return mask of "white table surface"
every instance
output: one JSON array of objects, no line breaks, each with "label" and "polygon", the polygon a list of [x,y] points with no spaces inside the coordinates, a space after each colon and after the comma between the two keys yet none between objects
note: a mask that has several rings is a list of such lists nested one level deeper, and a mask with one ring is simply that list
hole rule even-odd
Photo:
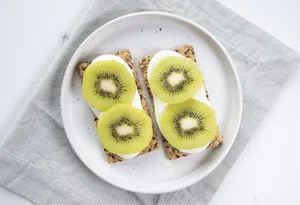
[{"label": "white table surface", "polygon": [[[61,46],[63,35],[69,32],[72,24],[80,15],[80,9],[88,0],[55,0],[49,1],[43,0],[1,0],[0,5],[0,24],[1,28],[0,37],[1,74],[0,79],[1,104],[0,109],[0,145],[20,114],[39,82],[40,78],[46,71],[51,58]],[[293,205],[300,205],[300,155],[299,151],[300,135],[298,129],[300,125],[300,95],[299,91],[300,85],[300,70],[289,80],[272,109],[257,133],[238,159],[209,205],[280,205],[284,204]],[[300,0],[220,0],[227,6],[262,28],[288,45],[300,54]],[[0,186],[0,205],[12,204],[27,205],[32,203]]]}]

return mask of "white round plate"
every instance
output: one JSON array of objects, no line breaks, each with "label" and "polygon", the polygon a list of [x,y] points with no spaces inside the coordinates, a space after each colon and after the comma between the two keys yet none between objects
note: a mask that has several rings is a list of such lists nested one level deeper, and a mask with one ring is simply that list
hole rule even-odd
[{"label": "white round plate", "polygon": [[[111,184],[130,191],[146,193],[160,193],[174,191],[189,186],[205,177],[219,164],[229,151],[236,137],[241,118],[242,108],[242,94],[236,70],[227,52],[217,40],[204,28],[192,21],[175,15],[158,12],[144,12],[127,15],[114,20],[102,26],[90,35],[79,47],[72,58],[65,73],[61,94],[61,107],[64,127],[72,147],[84,164],[94,173]],[[194,47],[198,62],[202,70],[212,106],[215,111],[220,129],[224,136],[224,143],[216,149],[209,149],[201,153],[192,155],[177,160],[169,161],[164,153],[163,146],[157,151],[129,160],[114,164],[108,164],[105,160],[101,143],[97,135],[93,116],[88,106],[83,99],[81,92],[81,80],[76,65],[80,62],[91,60],[100,54],[111,54],[122,49],[130,49],[134,61],[138,69],[137,60],[142,57],[153,54],[164,49],[173,49],[188,44]]]}]

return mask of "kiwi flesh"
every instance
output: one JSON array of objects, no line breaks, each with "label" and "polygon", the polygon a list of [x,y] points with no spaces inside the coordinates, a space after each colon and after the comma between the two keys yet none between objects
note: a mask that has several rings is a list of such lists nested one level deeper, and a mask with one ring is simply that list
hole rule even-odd
[{"label": "kiwi flesh", "polygon": [[201,87],[203,83],[203,76],[197,63],[190,59],[183,57],[171,56],[163,59],[157,64],[150,75],[149,84],[152,91],[161,101],[171,104],[181,103],[193,97],[196,93]]},{"label": "kiwi flesh", "polygon": [[103,114],[97,123],[97,132],[102,143],[103,147],[112,153],[126,155],[135,153],[140,152],[147,147],[152,139],[152,134],[153,134],[151,118],[142,110],[127,104],[119,104],[114,106],[107,111],[103,113]]},{"label": "kiwi flesh", "polygon": [[198,101],[194,99],[190,99],[182,103],[176,104],[169,104],[166,108],[160,119],[159,123],[163,134],[167,141],[174,147],[178,149],[194,149],[203,147],[213,140],[218,128],[214,111],[206,104],[202,102]]},{"label": "kiwi flesh", "polygon": [[116,61],[112,60],[108,60],[106,61],[100,61],[89,65],[84,73],[83,79],[82,92],[83,96],[87,103],[96,109],[100,111],[104,111],[108,109],[114,105],[118,103],[126,103],[130,104],[133,98],[136,91],[136,87],[135,82],[133,78],[128,71],[124,65]]}]

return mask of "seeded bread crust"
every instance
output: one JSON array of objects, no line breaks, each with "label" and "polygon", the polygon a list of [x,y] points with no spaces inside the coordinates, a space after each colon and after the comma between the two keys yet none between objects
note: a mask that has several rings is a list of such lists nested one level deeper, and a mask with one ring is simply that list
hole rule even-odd
[{"label": "seeded bread crust", "polygon": [[[150,116],[150,114],[148,106],[143,92],[141,83],[138,79],[136,69],[132,61],[131,54],[129,50],[122,50],[115,53],[115,55],[120,57],[128,64],[131,69],[133,73],[140,98],[142,106],[146,113]],[[152,122],[153,131],[153,135],[152,139],[147,147],[138,155],[136,157],[156,150],[160,147],[158,139],[156,134],[154,130],[154,125]],[[123,161],[124,159],[117,155],[110,152],[104,148],[103,149],[108,163],[115,163]],[[78,69],[81,77],[83,77],[85,69],[86,69],[91,62],[83,62],[78,65]],[[97,122],[98,120],[96,116],[93,117],[95,117],[94,121]]]},{"label": "seeded bread crust", "polygon": [[[154,109],[153,95],[151,91],[147,77],[147,72],[149,63],[152,57],[153,56],[147,56],[142,58],[141,58],[138,63],[143,75],[143,79],[147,87],[149,94],[150,97],[152,101],[153,111]],[[169,160],[173,160],[178,159],[182,157],[184,157],[188,155],[188,153],[181,152],[170,144],[168,142],[164,137],[165,136],[161,135],[167,155]],[[189,45],[187,45],[173,50],[188,58],[190,58],[196,62],[195,52],[193,47]],[[216,147],[220,145],[221,144],[223,140],[223,136],[218,130],[215,136],[213,141],[209,144],[208,148]],[[209,96],[207,91],[205,87],[204,87],[206,92],[206,96],[209,101]],[[152,114],[155,116],[155,113]],[[204,83],[203,86],[205,86]]]}]

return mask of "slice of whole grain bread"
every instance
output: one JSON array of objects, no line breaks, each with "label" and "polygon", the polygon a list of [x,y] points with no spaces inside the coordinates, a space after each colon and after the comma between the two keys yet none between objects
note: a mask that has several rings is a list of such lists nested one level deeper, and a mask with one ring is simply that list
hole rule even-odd
[{"label": "slice of whole grain bread", "polygon": [[[147,87],[149,94],[150,97],[152,101],[153,110],[155,110],[154,104],[153,101],[153,95],[151,90],[149,84],[147,77],[147,72],[149,63],[152,57],[153,56],[148,56],[141,58],[138,62],[138,63],[143,75],[143,79]],[[168,159],[171,160],[177,159],[188,155],[189,154],[180,151],[174,147],[170,144],[168,142],[164,137],[165,136],[161,135],[164,144],[165,150],[168,156]],[[193,46],[187,45],[176,49],[174,49],[174,51],[179,53],[184,56],[188,58],[190,58],[196,62],[196,58]],[[209,144],[208,148],[216,147],[220,145],[223,140],[223,136],[218,130],[215,136],[213,141]],[[205,88],[206,92],[206,96],[209,101],[209,96],[207,91]],[[203,86],[205,86],[204,83]]]},{"label": "slice of whole grain bread", "polygon": [[[143,108],[148,115],[150,116],[148,105],[146,101],[145,96],[143,92],[141,83],[138,79],[136,69],[132,61],[131,54],[129,50],[128,49],[126,50],[122,50],[115,53],[115,55],[120,57],[128,64],[132,71],[136,84],[137,88]],[[152,123],[153,131],[153,135],[152,139],[149,144],[140,154],[135,157],[137,157],[156,150],[160,147],[158,139],[154,129],[154,125]],[[108,163],[115,163],[123,161],[124,159],[119,156],[115,154],[110,152],[104,148],[103,149]],[[85,69],[86,69],[91,62],[83,62],[78,65],[78,69],[81,77],[83,77]],[[96,116],[95,117],[95,123],[98,120]]]}]

